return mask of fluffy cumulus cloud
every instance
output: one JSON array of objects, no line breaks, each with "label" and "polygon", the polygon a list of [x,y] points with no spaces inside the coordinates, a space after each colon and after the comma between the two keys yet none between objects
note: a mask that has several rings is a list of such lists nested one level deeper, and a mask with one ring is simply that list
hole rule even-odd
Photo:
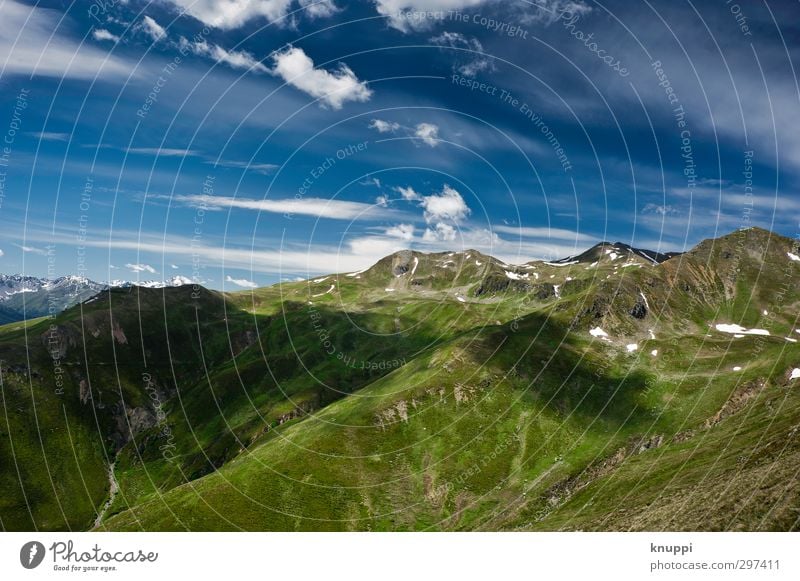
[{"label": "fluffy cumulus cloud", "polygon": [[399,224],[388,228],[385,232],[386,235],[390,237],[408,241],[412,240],[414,237],[415,227],[411,224]]},{"label": "fluffy cumulus cloud", "polygon": [[181,37],[179,41],[179,46],[182,51],[189,51],[197,55],[209,57],[218,63],[223,63],[233,68],[237,69],[252,70],[267,73],[269,69],[248,52],[244,51],[227,50],[215,44],[208,43],[204,40],[193,42],[188,41],[185,37]]},{"label": "fluffy cumulus cloud", "polygon": [[242,278],[232,278],[229,274],[225,280],[230,283],[243,288],[256,288],[259,286],[255,282]]},{"label": "fluffy cumulus cloud", "polygon": [[423,242],[449,242],[456,239],[456,230],[452,225],[444,223],[438,223],[426,229],[423,235]]},{"label": "fluffy cumulus cloud", "polygon": [[94,39],[100,41],[111,41],[117,43],[120,39],[120,37],[111,33],[111,32],[105,29],[95,29],[92,34]]},{"label": "fluffy cumulus cloud", "polygon": [[300,48],[290,46],[285,50],[273,55],[274,66],[271,72],[280,77],[288,84],[320,100],[321,103],[335,109],[340,109],[346,101],[366,102],[371,97],[372,93],[365,82],[359,80],[350,68],[342,62],[333,72],[315,68],[313,60]]},{"label": "fluffy cumulus cloud", "polygon": [[181,10],[207,25],[223,29],[232,29],[240,27],[249,21],[256,18],[264,18],[271,22],[284,18],[288,12],[293,0],[167,0]]},{"label": "fluffy cumulus cloud", "polygon": [[409,187],[395,187],[394,190],[401,195],[404,200],[409,201],[415,201],[419,200],[423,197],[415,191],[412,187],[408,186]]},{"label": "fluffy cumulus cloud", "polygon": [[254,19],[264,19],[270,22],[284,22],[289,26],[292,22],[292,16],[287,17],[290,11],[302,8],[302,14],[309,18],[322,18],[331,16],[341,10],[333,0],[275,0],[166,0],[181,10],[207,25],[226,30],[235,29]]},{"label": "fluffy cumulus cloud", "polygon": [[449,222],[458,223],[466,219],[472,212],[459,192],[446,184],[441,193],[423,197],[420,203],[424,210],[424,215],[426,222],[430,223],[447,221]]},{"label": "fluffy cumulus cloud", "polygon": [[128,263],[124,266],[130,270],[130,271],[138,273],[145,272],[156,274],[157,272],[154,267],[148,264],[138,263],[139,264]]},{"label": "fluffy cumulus cloud", "polygon": [[429,123],[419,123],[415,128],[414,133],[415,137],[431,147],[437,146],[439,142],[439,128],[437,125]]},{"label": "fluffy cumulus cloud", "polygon": [[391,122],[379,119],[372,119],[369,125],[369,128],[377,130],[380,133],[392,133],[396,131],[401,127],[399,123],[395,122]]},{"label": "fluffy cumulus cloud", "polygon": [[304,14],[312,18],[320,18],[329,17],[336,13],[341,9],[331,0],[299,0],[299,4],[304,10]]},{"label": "fluffy cumulus cloud", "polygon": [[167,31],[152,18],[148,16],[144,16],[142,20],[134,26],[134,30],[148,36],[153,42],[157,42],[167,37]]}]

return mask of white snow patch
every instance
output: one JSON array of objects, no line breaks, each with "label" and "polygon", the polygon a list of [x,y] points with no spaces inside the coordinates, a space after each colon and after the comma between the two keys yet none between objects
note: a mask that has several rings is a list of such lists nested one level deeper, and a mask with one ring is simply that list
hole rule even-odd
[{"label": "white snow patch", "polygon": [[651,351],[651,355],[655,357],[656,356],[658,355],[658,351],[659,350],[655,349]]},{"label": "white snow patch", "polygon": [[767,310],[763,310],[762,313],[764,316],[768,316],[768,314],[769,314]]},{"label": "white snow patch", "polygon": [[[533,274],[536,280],[540,279],[539,278],[539,273],[534,272]],[[800,330],[798,331],[799,333],[800,331]]]},{"label": "white snow patch", "polygon": [[791,373],[790,378],[791,380],[800,378],[800,369],[796,368],[794,368]]},{"label": "white snow patch", "polygon": [[394,292],[397,290],[393,288],[385,288],[385,291],[388,292]]},{"label": "white snow patch", "polygon": [[312,280],[312,282],[317,283],[321,283],[326,281],[329,277],[323,277],[325,278],[320,278]]},{"label": "white snow patch", "polygon": [[715,327],[717,331],[728,333],[732,333],[744,335],[759,335],[770,336],[770,331],[762,329],[747,329],[737,324],[716,324]]},{"label": "white snow patch", "polygon": [[476,260],[475,262],[476,266],[482,266],[482,263],[481,262]]},{"label": "white snow patch", "polygon": [[545,261],[544,264],[551,266],[560,267],[573,265],[578,263],[578,261],[572,261],[560,263],[556,263],[550,262]]},{"label": "white snow patch", "polygon": [[586,267],[587,271],[589,269],[597,266],[598,262],[597,263],[596,261],[589,265],[591,266]]},{"label": "white snow patch", "polygon": [[608,335],[603,329],[599,327],[595,327],[589,331],[590,335],[594,336],[595,337],[608,337]]},{"label": "white snow patch", "polygon": [[556,298],[560,298],[560,286],[562,285],[554,285],[554,290]]},{"label": "white snow patch", "polygon": [[555,278],[555,275],[550,275],[549,279],[550,278],[551,279]]},{"label": "white snow patch", "polygon": [[466,302],[466,300],[462,295],[461,297],[460,295],[456,297],[458,301],[462,302]]},{"label": "white snow patch", "polygon": [[413,276],[418,266],[419,262],[418,257],[415,256],[414,259],[414,265],[410,273],[410,276]]},{"label": "white snow patch", "polygon": [[649,256],[643,252],[642,251],[638,251],[639,254],[646,259],[651,261],[653,264],[657,264],[659,262],[653,258]]},{"label": "white snow patch", "polygon": [[733,371],[741,371],[742,368],[739,366],[735,366],[734,368],[733,366]]},{"label": "white snow patch", "polygon": [[312,298],[320,297],[330,293],[334,291],[336,286],[335,284],[332,284],[330,288],[326,291],[318,294],[312,295]]},{"label": "white snow patch", "polygon": [[345,275],[349,277],[354,277],[358,278],[358,274],[359,275],[367,271],[371,267],[368,267],[364,269],[363,270],[347,274]]},{"label": "white snow patch", "polygon": [[742,334],[741,334],[736,334],[735,333],[734,338],[742,338],[746,336]]},{"label": "white snow patch", "polygon": [[626,350],[629,352],[633,352],[637,350],[638,350],[638,344],[632,343],[634,344],[627,344],[626,346]]},{"label": "white snow patch", "polygon": [[794,343],[797,343],[797,339],[796,339],[789,337],[785,337],[786,341]]},{"label": "white snow patch", "polygon": [[632,262],[628,263],[626,263],[622,265],[623,268],[627,267],[634,266],[641,268],[642,265],[638,263]]},{"label": "white snow patch", "polygon": [[617,252],[610,252],[609,258],[613,261],[621,257],[621,255],[616,253]]},{"label": "white snow patch", "polygon": [[518,274],[514,272],[509,271],[505,271],[505,275],[510,279],[515,280],[521,280],[526,279],[528,275],[527,274],[523,275]]},{"label": "white snow patch", "polygon": [[[640,293],[639,293],[644,302],[646,308],[649,310],[649,304],[647,299],[645,295],[640,290]],[[652,335],[652,330],[651,333]]]},{"label": "white snow patch", "polygon": [[648,329],[648,330],[650,337],[651,340],[655,340],[656,338],[656,337],[652,329]]},{"label": "white snow patch", "polygon": [[568,277],[570,276],[566,277],[565,281],[568,282],[573,280],[573,277]]},{"label": "white snow patch", "polygon": [[797,255],[790,252],[787,252],[788,257],[793,261],[795,261],[800,262],[800,256]]}]

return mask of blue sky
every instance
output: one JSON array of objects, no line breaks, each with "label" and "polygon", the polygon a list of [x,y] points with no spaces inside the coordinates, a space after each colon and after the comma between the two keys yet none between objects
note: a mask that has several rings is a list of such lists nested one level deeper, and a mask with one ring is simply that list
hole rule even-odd
[{"label": "blue sky", "polygon": [[400,247],[431,251],[475,248],[511,262],[566,256],[601,240],[621,241],[656,250],[683,250],[703,239],[754,224],[796,237],[800,212],[797,187],[800,170],[800,92],[796,75],[800,10],[795,2],[740,3],[447,0],[190,0],[66,2],[0,2],[0,222],[0,272],[50,276],[80,273],[96,280],[168,278],[179,274],[228,290],[330,272],[359,270]]}]

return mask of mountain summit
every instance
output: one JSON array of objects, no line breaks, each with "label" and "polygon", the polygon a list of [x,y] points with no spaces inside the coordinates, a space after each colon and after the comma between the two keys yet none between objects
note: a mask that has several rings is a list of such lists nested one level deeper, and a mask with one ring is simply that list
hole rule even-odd
[{"label": "mountain summit", "polygon": [[705,241],[684,254],[669,257],[605,242],[569,260],[511,265],[474,251],[428,254],[401,250],[367,269],[235,293],[176,288],[111,288],[51,319],[0,326],[0,377],[2,381],[0,462],[17,470],[0,473],[0,512],[5,530],[798,530],[800,439],[800,326],[800,255],[797,242],[756,228]]}]

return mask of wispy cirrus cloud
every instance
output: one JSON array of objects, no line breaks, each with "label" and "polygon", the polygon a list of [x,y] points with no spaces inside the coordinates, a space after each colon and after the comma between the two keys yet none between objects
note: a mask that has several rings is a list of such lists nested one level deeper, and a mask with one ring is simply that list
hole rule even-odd
[{"label": "wispy cirrus cloud", "polygon": [[170,199],[175,202],[212,209],[228,209],[233,208],[291,215],[295,214],[323,218],[346,220],[363,219],[374,219],[387,216],[389,211],[374,204],[358,202],[317,198],[254,199],[219,196],[189,195],[178,195]]},{"label": "wispy cirrus cloud", "polygon": [[0,54],[4,55],[0,61],[0,72],[6,75],[11,74],[37,75],[62,78],[88,79],[127,76],[135,69],[135,65],[94,46],[79,43],[62,34],[63,14],[56,10],[31,6],[12,0],[6,0],[0,4]]}]

